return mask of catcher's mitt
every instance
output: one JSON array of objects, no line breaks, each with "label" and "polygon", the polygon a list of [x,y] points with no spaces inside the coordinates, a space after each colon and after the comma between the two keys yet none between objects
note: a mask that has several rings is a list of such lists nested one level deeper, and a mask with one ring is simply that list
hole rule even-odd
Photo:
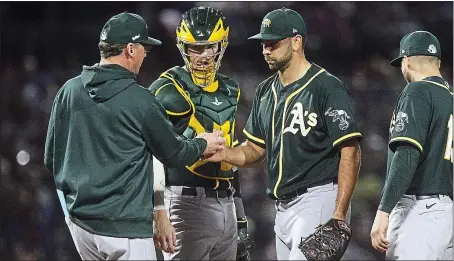
[{"label": "catcher's mitt", "polygon": [[351,239],[352,232],[348,223],[342,220],[334,219],[330,219],[328,222],[317,227],[315,232],[305,239],[306,240],[301,239],[301,242],[298,247],[309,261],[321,260],[328,261],[335,261],[340,260],[346,249]]}]

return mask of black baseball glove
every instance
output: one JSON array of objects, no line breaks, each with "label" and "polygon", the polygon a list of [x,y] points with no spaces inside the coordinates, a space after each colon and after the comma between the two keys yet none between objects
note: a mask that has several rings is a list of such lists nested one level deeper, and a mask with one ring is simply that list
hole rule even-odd
[{"label": "black baseball glove", "polygon": [[318,226],[315,232],[305,239],[306,240],[301,239],[301,243],[298,246],[307,259],[309,261],[321,260],[328,261],[336,261],[340,259],[346,250],[351,239],[352,232],[348,223],[342,220],[335,219],[333,218],[323,225]]},{"label": "black baseball glove", "polygon": [[[254,244],[252,240],[249,236],[247,232],[247,226],[245,227],[241,227],[239,222],[238,224],[239,225],[238,232],[238,238],[237,253],[236,260],[240,260],[247,261],[251,260],[250,254],[249,250],[253,247]],[[244,226],[244,222],[242,225]]]}]

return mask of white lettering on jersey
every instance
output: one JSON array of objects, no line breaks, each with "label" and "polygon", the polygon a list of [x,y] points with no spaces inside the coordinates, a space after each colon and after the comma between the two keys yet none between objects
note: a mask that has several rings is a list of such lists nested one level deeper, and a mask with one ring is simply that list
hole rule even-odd
[{"label": "white lettering on jersey", "polygon": [[[308,113],[310,112],[303,109],[303,105],[299,102],[297,102],[294,106],[291,112],[293,116],[292,120],[289,126],[284,129],[283,134],[287,132],[291,132],[292,134],[296,134],[299,130],[303,136],[307,136],[312,127],[315,127],[317,123],[317,114],[315,113]],[[307,116],[308,119],[305,123],[305,121],[304,117]],[[306,127],[306,123],[309,126],[310,127]],[[300,125],[296,127],[295,126],[295,125]]]}]

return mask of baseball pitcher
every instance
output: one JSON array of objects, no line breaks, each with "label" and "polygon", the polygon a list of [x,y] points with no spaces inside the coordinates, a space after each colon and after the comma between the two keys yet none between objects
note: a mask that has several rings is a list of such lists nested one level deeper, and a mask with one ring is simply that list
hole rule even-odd
[{"label": "baseball pitcher", "polygon": [[[275,224],[277,259],[282,260],[338,260],[346,250],[351,234],[348,222],[351,196],[356,183],[360,162],[359,140],[361,136],[356,123],[350,99],[345,86],[341,81],[319,66],[306,60],[303,49],[306,35],[306,27],[303,19],[297,12],[283,7],[268,13],[262,21],[260,33],[250,38],[262,41],[262,51],[269,68],[276,72],[258,86],[252,108],[244,132],[248,140],[243,144],[234,148],[227,148],[211,157],[211,161],[223,160],[239,167],[253,167],[266,157],[267,161],[269,186],[267,192],[270,198],[276,200],[276,215]],[[321,224],[321,229],[315,229]]]}]

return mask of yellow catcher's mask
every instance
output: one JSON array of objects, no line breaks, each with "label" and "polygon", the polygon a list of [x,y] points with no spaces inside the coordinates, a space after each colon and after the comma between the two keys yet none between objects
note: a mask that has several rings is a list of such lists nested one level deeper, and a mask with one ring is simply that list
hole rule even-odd
[{"label": "yellow catcher's mask", "polygon": [[[228,38],[229,28],[226,23],[226,21],[221,12],[209,7],[195,7],[184,13],[176,30],[177,40],[177,46],[183,58],[187,69],[191,74],[193,82],[200,87],[204,88],[210,85],[214,80],[217,72],[220,67],[222,58],[228,44]],[[191,47],[191,53],[188,52],[188,47]]]}]

